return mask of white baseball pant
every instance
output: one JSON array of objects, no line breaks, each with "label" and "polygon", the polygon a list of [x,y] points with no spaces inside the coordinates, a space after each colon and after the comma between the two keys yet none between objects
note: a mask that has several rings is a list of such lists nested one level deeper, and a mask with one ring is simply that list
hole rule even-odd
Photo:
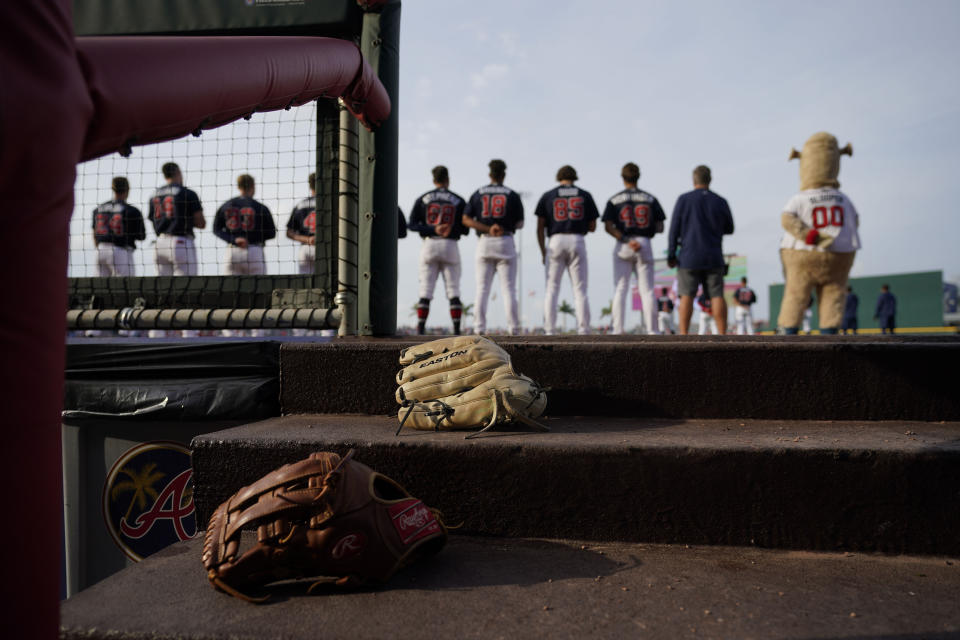
[{"label": "white baseball pant", "polygon": [[[196,276],[198,272],[198,263],[196,249],[193,238],[186,236],[174,236],[167,234],[162,234],[156,239],[155,252],[155,260],[159,276]],[[175,334],[161,330],[149,330],[148,337],[162,337]],[[182,337],[195,337],[199,335],[199,331],[190,329],[181,330]]]},{"label": "white baseball pant", "polygon": [[519,322],[516,287],[517,273],[517,258],[513,235],[506,235],[498,237],[483,235],[479,239],[476,256],[477,277],[476,310],[474,330],[476,334],[486,333],[486,317],[489,294],[495,273],[499,274],[508,328],[511,334],[516,334],[519,330]]},{"label": "white baseball pant", "polygon": [[420,254],[420,288],[419,297],[432,300],[438,276],[442,273],[447,297],[447,299],[459,297],[460,289],[461,262],[457,241],[449,238],[435,237],[426,237],[423,242]]},{"label": "white baseball pant", "polygon": [[193,238],[186,236],[174,236],[162,233],[157,239],[155,249],[155,259],[159,276],[196,276],[198,271],[198,261]]},{"label": "white baseball pant", "polygon": [[301,244],[298,253],[298,272],[301,274],[313,274],[315,270],[315,245]]},{"label": "white baseball pant", "polygon": [[699,331],[699,335],[706,335],[708,332],[713,335],[718,335],[719,333],[717,325],[714,318],[711,313],[701,310],[700,312]]},{"label": "white baseball pant", "polygon": [[554,234],[548,239],[546,255],[546,288],[544,313],[545,317],[545,331],[547,335],[553,335],[556,327],[557,303],[563,271],[568,271],[571,280],[576,314],[578,334],[584,335],[590,333],[590,311],[587,290],[588,273],[585,240],[582,234]]},{"label": "white baseball pant", "polygon": [[737,333],[739,335],[755,335],[754,326],[751,307],[747,307],[736,305],[735,310],[735,321]]},{"label": "white baseball pant", "polygon": [[644,323],[647,334],[660,334],[654,294],[654,261],[650,239],[645,237],[634,237],[640,244],[639,249],[633,250],[627,242],[617,241],[613,254],[615,287],[612,305],[613,327],[613,334],[623,334],[626,302],[632,273],[636,270],[639,294],[641,298]]},{"label": "white baseball pant", "polygon": [[99,277],[126,276],[135,276],[135,271],[132,257],[134,249],[120,246],[107,242],[100,242],[97,246],[97,251],[98,257],[97,262]]},{"label": "white baseball pant", "polygon": [[232,245],[227,245],[223,258],[227,275],[262,275],[266,273],[266,264],[264,254],[264,247],[260,245],[251,245],[244,248]]},{"label": "white baseball pant", "polygon": [[675,330],[673,324],[673,320],[672,313],[663,311],[659,311],[658,316],[659,328],[661,332],[668,332],[673,333]]}]

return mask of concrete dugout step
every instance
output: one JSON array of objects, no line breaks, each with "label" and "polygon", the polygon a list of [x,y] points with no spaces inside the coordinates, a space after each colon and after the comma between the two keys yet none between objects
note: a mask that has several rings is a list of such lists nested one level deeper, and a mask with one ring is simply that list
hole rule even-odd
[{"label": "concrete dugout step", "polygon": [[202,538],[178,543],[64,601],[61,607],[61,638],[68,640],[149,639],[153,640],[369,638],[618,638],[889,638],[943,640],[960,636],[960,608],[956,607],[960,583],[960,558],[799,552],[737,547],[713,547],[484,538],[452,536],[448,546],[433,558],[399,572],[385,587],[351,592],[324,590],[307,597],[304,583],[273,590],[270,602],[256,606],[215,591],[208,583],[200,561]]},{"label": "concrete dugout step", "polygon": [[[549,389],[549,413],[556,416],[596,415],[601,416],[682,418],[745,418],[783,420],[960,420],[960,398],[953,373],[960,358],[960,337],[768,336],[624,336],[494,337],[511,355],[516,368]],[[400,350],[421,340],[406,338],[345,339],[330,343],[287,342],[280,349],[281,406],[283,414],[350,413],[381,415],[395,412],[395,377]]]},{"label": "concrete dugout step", "polygon": [[356,452],[357,459],[403,483],[411,493],[444,512],[448,523],[461,524],[464,534],[610,541],[751,546],[792,549],[960,555],[960,423],[639,419],[582,417],[550,418],[551,433],[496,432],[465,441],[463,432],[420,432],[406,429],[396,438],[396,417],[351,415],[306,415],[275,418],[197,437],[192,442],[196,507],[200,526],[204,526],[214,508],[238,489],[280,465],[304,458],[312,451]]}]

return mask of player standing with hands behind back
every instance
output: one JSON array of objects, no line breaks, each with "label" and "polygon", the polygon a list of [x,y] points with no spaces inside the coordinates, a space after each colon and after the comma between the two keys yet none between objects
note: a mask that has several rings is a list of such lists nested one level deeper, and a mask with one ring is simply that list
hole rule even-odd
[{"label": "player standing with hands behind back", "polygon": [[[545,304],[545,333],[552,336],[555,331],[558,298],[563,270],[569,271],[573,291],[579,335],[588,334],[590,329],[590,310],[587,295],[587,282],[588,276],[585,234],[595,231],[599,212],[590,193],[573,185],[578,176],[573,166],[565,165],[557,171],[556,179],[561,185],[543,194],[539,201],[535,213],[538,219],[537,238],[547,273]],[[549,237],[549,242],[545,241],[545,235]]]},{"label": "player standing with hands behind back", "polygon": [[517,255],[513,237],[515,231],[523,226],[523,204],[518,194],[503,184],[507,165],[501,160],[495,159],[489,162],[491,184],[477,190],[471,197],[464,212],[463,224],[476,230],[480,238],[476,253],[477,279],[475,334],[483,334],[486,330],[487,301],[495,272],[499,272],[509,332],[514,335],[519,331],[519,322],[516,287],[517,275]]},{"label": "player standing with hands behind back", "polygon": [[93,222],[94,240],[98,253],[98,272],[101,277],[118,276],[134,276],[135,272],[132,257],[133,252],[136,247],[135,240],[145,240],[145,230],[143,217],[141,211],[126,202],[129,192],[129,182],[124,176],[113,177],[112,183],[113,199],[98,206],[93,213]]},{"label": "player standing with hands behind back", "polygon": [[457,242],[462,235],[468,232],[462,221],[465,203],[460,196],[448,190],[449,174],[446,166],[438,165],[432,169],[434,189],[420,196],[415,202],[410,213],[408,229],[419,233],[424,240],[420,255],[420,297],[416,307],[418,319],[418,334],[423,335],[438,275],[442,273],[455,334],[459,335],[463,305],[459,297],[460,291],[461,262]]},{"label": "player standing with hands behind back", "polygon": [[266,264],[264,254],[264,243],[276,236],[276,227],[271,213],[267,207],[253,198],[256,190],[254,178],[248,174],[241,174],[236,181],[240,194],[221,205],[216,214],[213,225],[214,234],[228,244],[225,256],[227,275],[260,275],[266,273]]},{"label": "player standing with hands behind back", "polygon": [[621,176],[625,189],[616,194],[607,202],[602,218],[606,232],[617,240],[613,254],[615,288],[612,306],[613,334],[619,335],[624,332],[625,304],[632,272],[636,271],[644,321],[648,334],[660,334],[657,311],[654,296],[654,260],[650,238],[664,230],[665,215],[660,204],[654,196],[638,188],[637,184],[640,177],[640,168],[631,162],[623,166]]}]

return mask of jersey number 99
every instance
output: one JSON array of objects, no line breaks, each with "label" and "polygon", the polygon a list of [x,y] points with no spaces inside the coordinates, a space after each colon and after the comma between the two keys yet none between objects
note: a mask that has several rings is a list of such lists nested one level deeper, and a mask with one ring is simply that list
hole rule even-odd
[{"label": "jersey number 99", "polygon": [[584,218],[583,203],[583,197],[570,197],[568,198],[558,198],[553,201],[553,216],[555,221],[580,220]]}]

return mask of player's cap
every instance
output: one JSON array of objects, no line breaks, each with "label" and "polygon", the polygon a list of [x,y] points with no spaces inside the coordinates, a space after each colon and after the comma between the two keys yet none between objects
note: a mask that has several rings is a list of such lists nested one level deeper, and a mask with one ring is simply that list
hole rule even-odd
[{"label": "player's cap", "polygon": [[559,181],[569,180],[574,181],[578,180],[578,176],[576,170],[572,166],[568,165],[563,165],[558,171],[556,176],[556,180]]}]

